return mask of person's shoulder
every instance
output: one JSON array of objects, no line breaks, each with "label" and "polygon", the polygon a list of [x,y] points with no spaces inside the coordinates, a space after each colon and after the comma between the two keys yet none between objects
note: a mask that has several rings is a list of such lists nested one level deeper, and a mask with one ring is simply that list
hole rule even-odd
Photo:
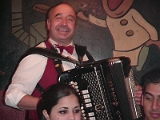
[{"label": "person's shoulder", "polygon": [[39,44],[34,47],[46,48],[46,46],[45,42],[40,42]]},{"label": "person's shoulder", "polygon": [[77,44],[74,44],[76,48],[79,48],[84,49],[85,48],[86,50],[86,46],[81,45]]},{"label": "person's shoulder", "polygon": [[32,49],[37,48],[46,48],[46,46],[44,42],[42,42],[40,43],[34,47],[29,48],[26,52],[22,55],[21,60],[25,60],[35,62],[31,60],[35,60],[36,58],[36,62],[37,61],[45,60],[47,58],[39,54],[37,54],[33,52],[32,53]]}]

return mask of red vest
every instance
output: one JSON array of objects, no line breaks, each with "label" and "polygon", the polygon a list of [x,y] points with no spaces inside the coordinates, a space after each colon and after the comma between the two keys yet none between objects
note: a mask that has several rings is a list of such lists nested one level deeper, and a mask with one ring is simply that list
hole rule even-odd
[{"label": "red vest", "polygon": [[[53,84],[57,83],[57,78],[58,74],[57,71],[58,69],[59,71],[58,67],[56,71],[55,67],[53,59],[49,58],[48,58],[45,70],[43,74],[41,79],[40,80],[38,84],[43,88],[43,90],[52,85]],[[90,54],[86,49],[86,47],[80,46],[75,44],[75,48],[78,55],[79,62],[80,60],[82,63],[81,58],[82,56],[83,58],[84,54],[86,54],[89,59],[87,62],[93,62],[94,60],[92,56]],[[38,116],[36,110],[30,110],[28,115],[27,115],[29,120],[38,120]],[[36,97],[40,97],[41,95],[40,91],[36,89],[35,89],[32,94],[32,96]],[[51,45],[48,40],[46,41],[45,42],[47,49],[51,49],[52,46]]]},{"label": "red vest", "polygon": [[[57,83],[57,78],[58,74],[54,66],[54,62],[52,58],[51,60],[50,57],[47,61],[46,67],[41,79],[40,80],[38,84],[44,89],[45,89],[51,85]],[[29,120],[38,120],[38,118],[37,111],[35,110],[30,110],[28,114]],[[36,97],[40,97],[41,95],[41,93],[36,89],[35,89],[32,94],[32,96]],[[51,49],[51,45],[48,40],[46,41],[45,42],[47,49]]]}]

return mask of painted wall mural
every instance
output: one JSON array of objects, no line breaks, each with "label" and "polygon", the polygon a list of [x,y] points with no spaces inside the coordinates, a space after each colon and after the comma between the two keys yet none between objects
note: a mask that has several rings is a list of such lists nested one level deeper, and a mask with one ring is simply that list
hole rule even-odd
[{"label": "painted wall mural", "polygon": [[160,44],[158,40],[158,37],[156,29],[151,25],[142,17],[138,11],[132,8],[130,8],[133,2],[133,0],[127,0],[121,1],[123,0],[118,0],[114,2],[110,0],[102,0],[103,6],[106,12],[106,24],[102,24],[105,23],[101,20],[96,18],[90,14],[89,15],[89,21],[97,25],[104,27],[108,27],[109,30],[112,36],[114,43],[113,57],[124,56],[128,56],[131,60],[131,65],[136,67],[138,71],[141,70],[142,67],[147,58],[149,48],[147,47],[151,44],[155,44],[160,47]]},{"label": "painted wall mural", "polygon": [[[160,43],[159,39],[160,29],[160,22],[159,24],[160,17],[159,13],[160,9],[158,6],[160,3],[158,1],[145,0],[147,1],[139,0],[80,0],[38,0],[12,0],[10,12],[11,12],[11,36],[15,41],[14,45],[17,42],[22,45],[18,46],[20,47],[12,46],[11,51],[14,53],[22,49],[22,52],[19,54],[13,54],[9,56],[15,60],[13,65],[6,68],[6,66],[0,70],[1,72],[1,76],[5,76],[9,71],[8,75],[11,76],[21,55],[24,53],[27,48],[32,47],[42,41],[46,40],[45,21],[45,14],[51,6],[63,1],[71,4],[75,10],[77,14],[78,19],[77,24],[75,35],[73,38],[74,42],[78,44],[85,45],[96,60],[104,59],[113,57],[122,56],[126,56],[130,57],[131,61],[132,68],[135,74],[136,79],[140,82],[140,77],[147,71],[155,67],[160,66],[160,61],[159,63],[160,55]],[[6,79],[1,82],[7,81],[2,89],[7,85],[10,80],[8,76]],[[7,60],[3,61],[5,66]],[[5,54],[2,58],[6,58]],[[12,70],[8,70],[11,66]],[[13,50],[16,49],[16,51]]]}]

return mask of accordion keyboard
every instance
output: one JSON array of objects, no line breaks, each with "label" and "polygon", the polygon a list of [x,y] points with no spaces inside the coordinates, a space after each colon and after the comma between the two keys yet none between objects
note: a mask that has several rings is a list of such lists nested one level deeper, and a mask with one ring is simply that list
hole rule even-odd
[{"label": "accordion keyboard", "polygon": [[[141,117],[141,111],[138,111],[138,110],[135,104],[132,96],[128,97],[128,89],[133,89],[133,85],[128,82],[129,81],[125,75],[127,72],[123,70],[127,67],[128,67],[128,62],[126,66],[123,66],[121,60],[116,58],[117,59],[110,59],[99,61],[89,65],[77,68],[64,72],[59,76],[58,81],[64,83],[69,84],[74,87],[77,92],[78,92],[81,102],[82,115],[84,120],[135,120],[140,117]],[[131,114],[136,114],[136,118]],[[126,79],[128,83],[125,83]],[[129,107],[134,106],[134,108]],[[123,59],[126,60],[126,58]],[[135,110],[130,110],[133,109]]]}]

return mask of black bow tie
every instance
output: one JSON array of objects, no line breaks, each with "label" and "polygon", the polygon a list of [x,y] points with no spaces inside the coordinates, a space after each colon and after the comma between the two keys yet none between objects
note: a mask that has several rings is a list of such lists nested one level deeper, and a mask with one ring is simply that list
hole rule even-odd
[{"label": "black bow tie", "polygon": [[70,46],[64,46],[56,45],[56,47],[60,49],[60,53],[62,53],[64,49],[68,52],[68,53],[73,54],[74,46],[68,45]]}]

